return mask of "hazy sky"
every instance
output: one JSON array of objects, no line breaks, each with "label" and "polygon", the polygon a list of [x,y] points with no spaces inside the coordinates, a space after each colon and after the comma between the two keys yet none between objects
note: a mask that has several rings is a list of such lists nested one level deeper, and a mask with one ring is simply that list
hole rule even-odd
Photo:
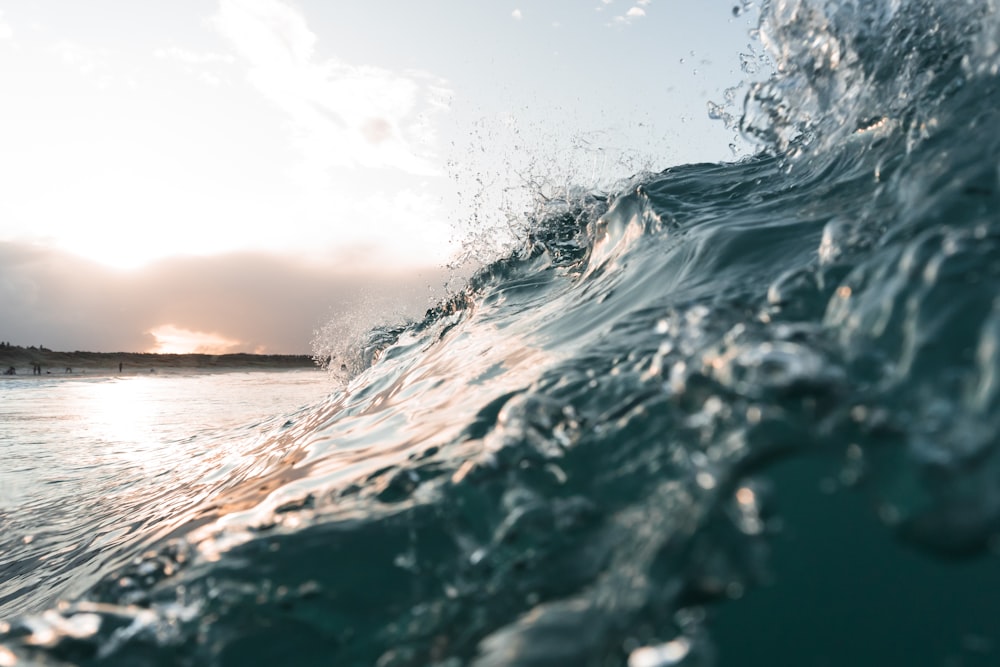
[{"label": "hazy sky", "polygon": [[[358,283],[391,267],[399,283],[440,283],[439,273],[427,271],[451,258],[478,201],[480,225],[500,216],[494,196],[505,184],[533,178],[595,187],[637,170],[693,161],[731,159],[732,132],[707,116],[706,105],[741,80],[739,53],[747,50],[752,16],[733,14],[735,1],[628,0],[419,1],[239,0],[88,0],[0,0],[0,313],[0,339],[52,347],[109,350],[167,349],[188,331],[189,347],[287,352],[307,352],[313,329],[341,308]],[[262,304],[261,291],[278,296]]]}]

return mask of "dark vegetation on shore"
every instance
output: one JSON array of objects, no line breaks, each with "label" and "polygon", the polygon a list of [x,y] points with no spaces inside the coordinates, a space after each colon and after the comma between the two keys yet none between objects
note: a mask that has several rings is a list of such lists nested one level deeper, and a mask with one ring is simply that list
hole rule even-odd
[{"label": "dark vegetation on shore", "polygon": [[170,354],[121,352],[105,353],[81,351],[65,352],[55,351],[39,346],[24,347],[0,342],[0,374],[13,366],[18,374],[31,374],[37,364],[45,374],[65,374],[69,368],[74,372],[83,371],[117,373],[121,364],[122,372],[130,373],[154,370],[187,369],[204,370],[249,369],[266,370],[275,369],[316,368],[316,363],[310,355],[290,355],[237,353],[216,355],[212,354]]}]

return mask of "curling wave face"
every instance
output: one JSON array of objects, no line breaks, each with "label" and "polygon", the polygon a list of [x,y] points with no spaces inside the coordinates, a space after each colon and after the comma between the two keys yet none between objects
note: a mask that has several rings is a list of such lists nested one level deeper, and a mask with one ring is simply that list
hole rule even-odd
[{"label": "curling wave face", "polygon": [[[737,163],[687,165],[633,183],[618,195],[587,197],[537,220],[520,251],[483,269],[419,323],[373,333],[366,354],[372,366],[281,434],[281,462],[225,491],[190,529],[107,578],[77,602],[5,626],[0,664],[260,664],[292,659],[299,665],[660,665],[751,664],[766,624],[740,615],[759,591],[796,577],[795,551],[824,554],[811,573],[818,580],[844,570],[837,549],[906,570],[914,553],[949,585],[948,615],[970,625],[937,628],[946,639],[890,655],[874,644],[824,654],[872,665],[903,658],[936,665],[957,654],[964,664],[990,664],[993,628],[976,626],[998,609],[964,588],[963,567],[990,583],[1000,532],[1000,78],[997,73],[997,13],[993,3],[771,2],[762,11],[761,34],[777,73],[750,90],[741,126],[765,146],[759,155]],[[775,663],[812,664],[822,646],[788,639],[767,644]],[[765,612],[793,624],[794,610],[838,604],[791,590]],[[905,616],[907,602],[885,600],[872,604]],[[913,638],[886,636],[894,646]]]}]

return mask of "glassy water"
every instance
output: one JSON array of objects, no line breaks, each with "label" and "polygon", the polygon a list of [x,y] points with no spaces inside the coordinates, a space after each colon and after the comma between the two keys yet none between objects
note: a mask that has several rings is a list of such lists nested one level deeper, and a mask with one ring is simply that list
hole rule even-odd
[{"label": "glassy water", "polygon": [[254,466],[254,445],[268,434],[282,427],[294,411],[322,399],[333,389],[324,373],[316,369],[275,372],[239,372],[200,374],[170,374],[64,379],[12,378],[0,384],[0,617],[37,611],[60,598],[70,597],[92,585],[94,577],[131,557],[149,543],[183,522],[200,502],[238,475],[242,468]]}]

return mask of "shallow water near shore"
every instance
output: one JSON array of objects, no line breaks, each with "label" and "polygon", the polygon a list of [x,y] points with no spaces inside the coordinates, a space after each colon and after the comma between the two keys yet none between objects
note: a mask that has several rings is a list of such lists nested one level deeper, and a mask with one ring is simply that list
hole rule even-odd
[{"label": "shallow water near shore", "polygon": [[298,409],[323,399],[333,388],[326,374],[318,369],[258,372],[136,374],[120,376],[16,377],[0,382],[0,446],[4,462],[0,467],[0,618],[41,611],[59,599],[71,598],[90,587],[96,579],[140,552],[143,547],[189,518],[191,509],[226,484],[239,480],[241,468],[263,465],[253,447],[268,434],[280,430]]}]

